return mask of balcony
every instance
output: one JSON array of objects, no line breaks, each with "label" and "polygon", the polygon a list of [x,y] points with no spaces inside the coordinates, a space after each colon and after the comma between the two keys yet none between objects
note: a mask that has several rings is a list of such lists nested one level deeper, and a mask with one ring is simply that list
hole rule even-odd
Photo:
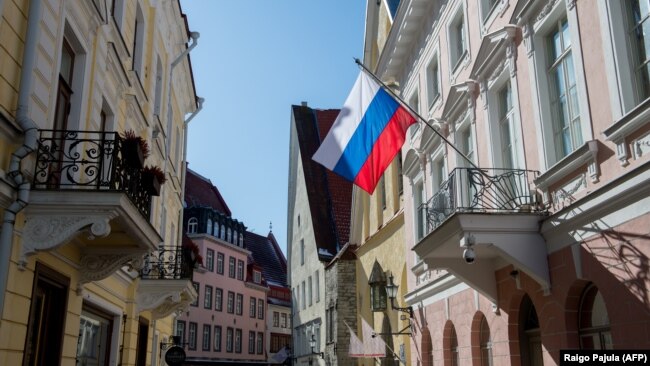
[{"label": "balcony", "polygon": [[117,132],[71,131],[40,130],[30,202],[25,209],[26,223],[23,238],[23,245],[20,262],[24,267],[28,256],[38,251],[52,250],[72,241],[80,250],[80,284],[105,278],[125,264],[141,263],[142,255],[155,249],[162,240],[149,221],[152,199],[151,195],[143,186],[141,169],[131,166],[122,155],[122,140]]},{"label": "balcony", "polygon": [[138,311],[151,311],[154,319],[164,318],[174,312],[183,310],[197,299],[197,294],[192,285],[192,281],[194,266],[191,260],[191,253],[185,248],[166,248],[162,246],[155,251],[144,256],[142,269],[140,271],[140,279],[136,296]]},{"label": "balcony", "polygon": [[538,195],[532,188],[536,172],[513,169],[490,169],[456,168],[435,194],[416,211],[417,234],[420,239],[413,248],[429,269],[446,269],[495,302],[497,295],[494,271],[509,264],[525,272],[538,281],[544,290],[550,288],[545,241],[539,232],[540,221],[547,215],[539,200]]}]

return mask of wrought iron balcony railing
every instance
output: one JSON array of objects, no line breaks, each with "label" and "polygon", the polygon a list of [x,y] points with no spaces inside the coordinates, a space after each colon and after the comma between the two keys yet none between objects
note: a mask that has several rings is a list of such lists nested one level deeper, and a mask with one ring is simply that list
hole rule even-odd
[{"label": "wrought iron balcony railing", "polygon": [[187,248],[175,247],[177,248],[166,248],[161,246],[157,251],[145,255],[144,260],[144,265],[140,272],[141,279],[179,280],[186,279],[192,280],[194,266],[191,262],[190,256],[191,256]]},{"label": "wrought iron balcony railing", "polygon": [[[451,173],[446,181],[442,183],[439,189],[428,202],[420,206],[417,219],[422,230],[426,227],[426,234],[438,227],[453,214],[457,212],[490,213],[540,212],[543,210],[537,199],[532,182],[538,172],[515,169],[494,169],[456,168]],[[420,232],[420,237],[423,237],[425,233]]]},{"label": "wrought iron balcony railing", "polygon": [[125,161],[122,154],[122,140],[117,132],[40,130],[40,135],[36,160],[33,188],[37,190],[81,190],[114,191],[124,192],[147,220],[150,216],[151,202],[151,195],[143,186],[141,169],[132,166]]}]

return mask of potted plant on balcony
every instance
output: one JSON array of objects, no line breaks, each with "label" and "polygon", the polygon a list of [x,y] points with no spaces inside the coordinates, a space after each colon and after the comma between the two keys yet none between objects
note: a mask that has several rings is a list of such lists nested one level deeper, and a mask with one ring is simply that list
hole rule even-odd
[{"label": "potted plant on balcony", "polygon": [[141,169],[144,164],[144,160],[148,157],[150,152],[148,142],[140,136],[139,136],[132,130],[127,130],[120,136],[122,140],[122,146],[121,150],[124,163],[128,166],[134,168]]},{"label": "potted plant on balcony", "polygon": [[166,178],[164,172],[157,166],[146,166],[142,171],[142,184],[145,190],[152,195],[157,196],[160,194],[160,186],[166,182]]},{"label": "potted plant on balcony", "polygon": [[203,264],[203,260],[200,252],[200,248],[191,240],[186,240],[184,239],[182,244],[183,252],[187,261],[189,262],[191,268],[197,268],[198,266]]}]

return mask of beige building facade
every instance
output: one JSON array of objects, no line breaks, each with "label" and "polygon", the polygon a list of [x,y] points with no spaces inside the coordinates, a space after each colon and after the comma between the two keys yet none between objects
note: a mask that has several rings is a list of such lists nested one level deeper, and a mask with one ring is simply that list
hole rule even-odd
[{"label": "beige building facade", "polygon": [[198,34],[190,32],[179,1],[134,0],[76,0],[0,1],[0,212],[4,217],[0,240],[0,365],[164,365],[164,351],[173,332],[172,317],[197,297],[191,283],[192,257],[180,248],[179,231],[181,227],[186,125],[199,109],[188,52],[197,44]]}]

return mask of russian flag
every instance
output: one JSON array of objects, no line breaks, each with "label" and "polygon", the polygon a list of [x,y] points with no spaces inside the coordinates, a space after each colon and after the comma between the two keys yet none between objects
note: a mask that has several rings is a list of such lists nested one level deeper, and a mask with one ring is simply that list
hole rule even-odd
[{"label": "russian flag", "polygon": [[416,122],[415,118],[387,92],[367,73],[361,71],[346,101],[328,134],[312,158],[323,166],[350,181],[369,193],[373,193],[378,182],[383,173],[402,147],[408,127]]}]

